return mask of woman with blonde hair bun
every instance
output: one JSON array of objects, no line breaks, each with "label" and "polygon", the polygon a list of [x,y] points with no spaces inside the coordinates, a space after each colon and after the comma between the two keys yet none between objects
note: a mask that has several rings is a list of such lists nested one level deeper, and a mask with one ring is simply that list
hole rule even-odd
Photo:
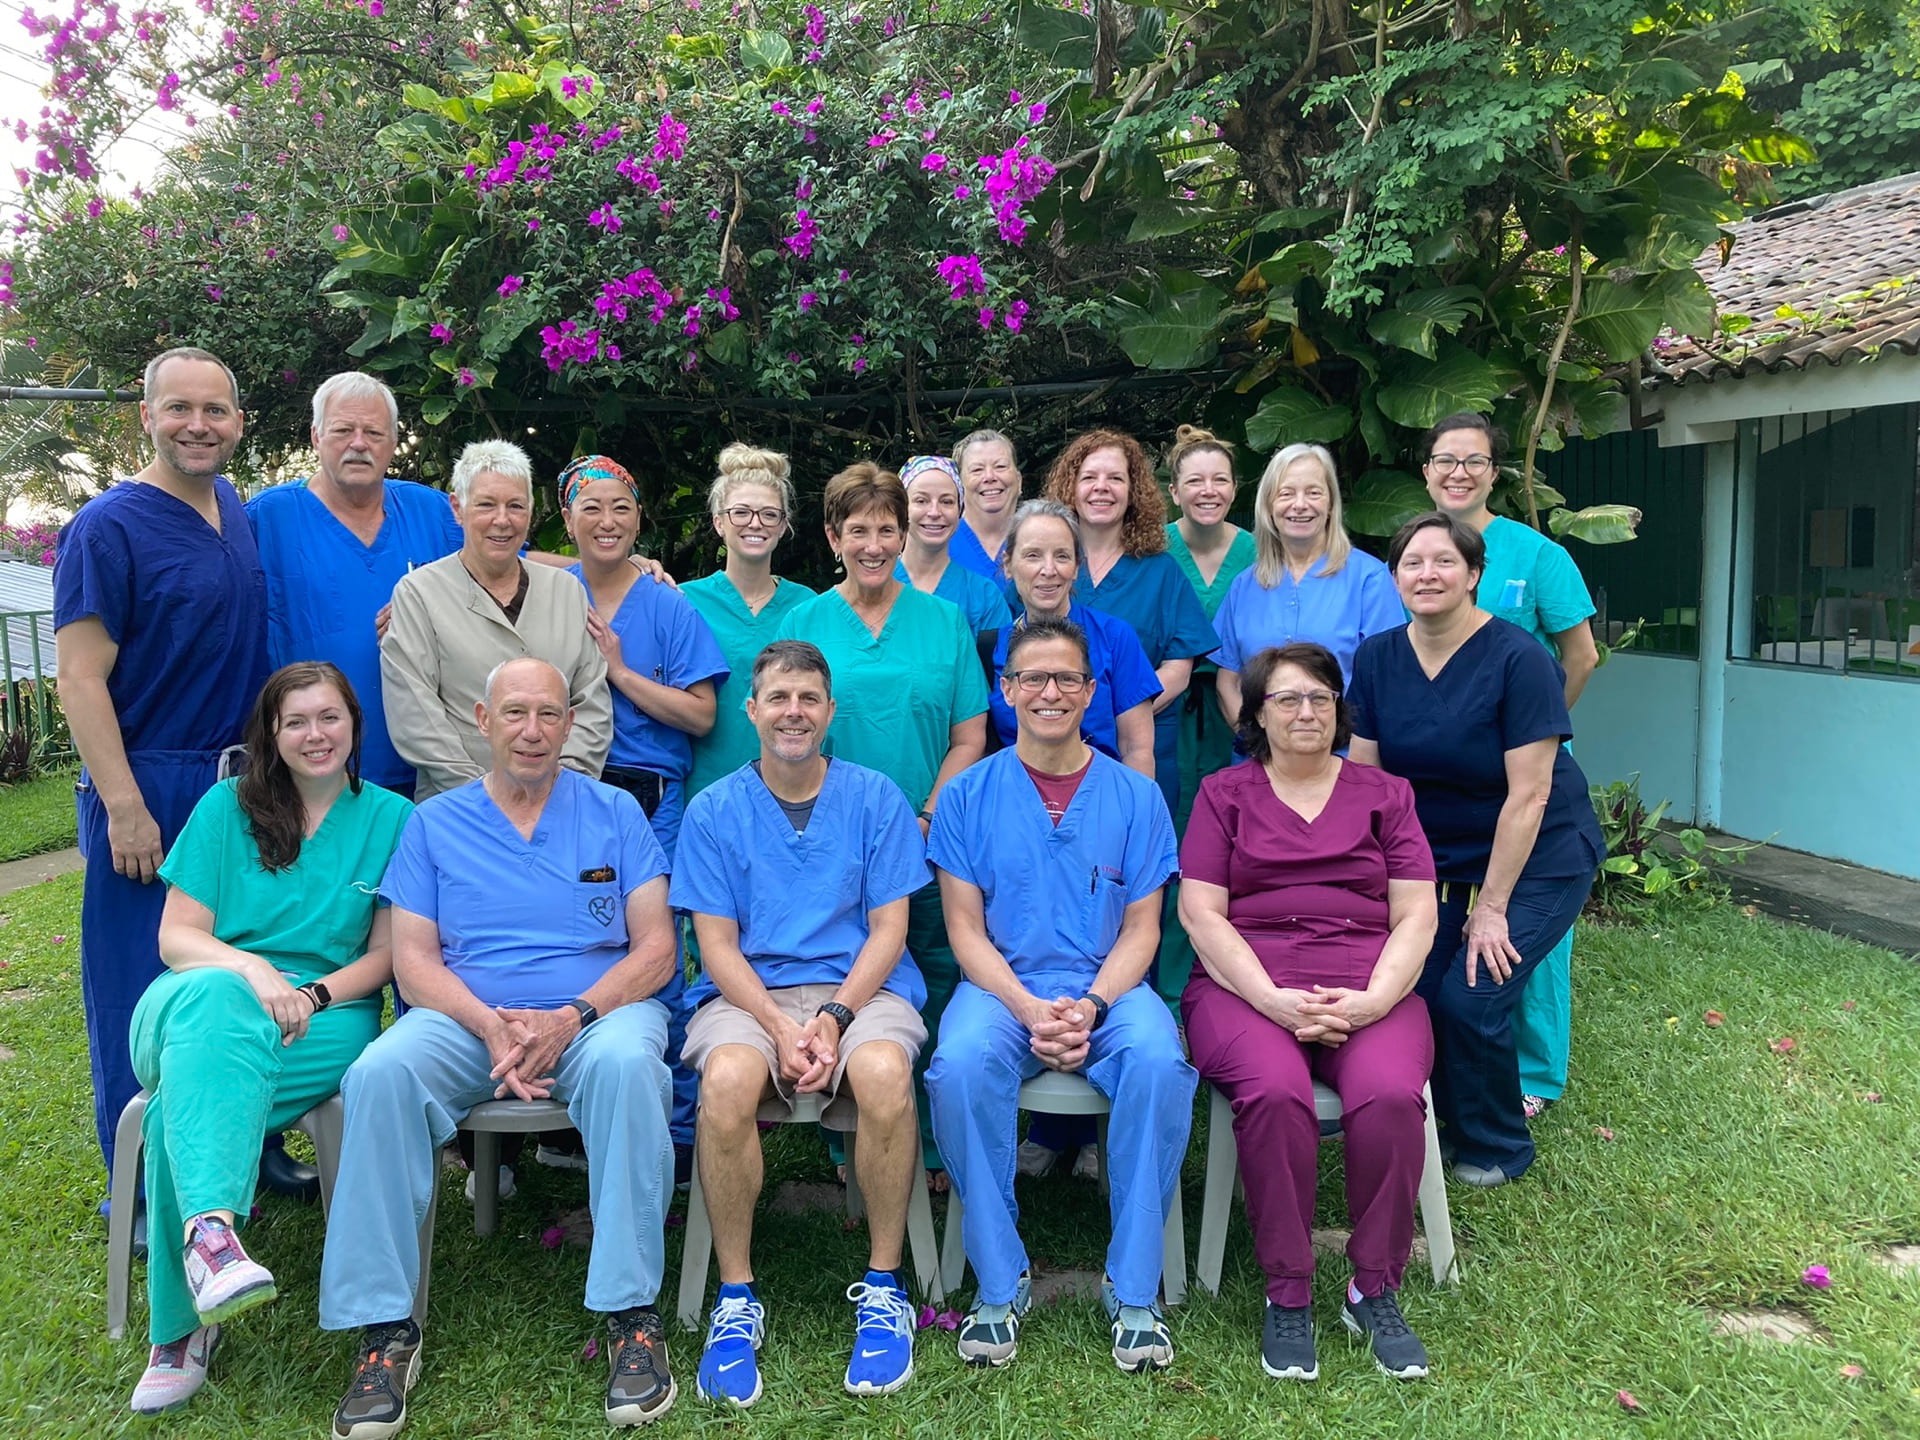
[{"label": "woman with blonde hair bun", "polygon": [[681,591],[707,622],[731,672],[719,689],[713,728],[695,743],[692,769],[686,785],[686,799],[759,755],[758,737],[744,712],[754,658],[773,637],[788,612],[814,596],[810,588],[772,573],[774,547],[790,531],[795,499],[787,456],[736,441],[721,451],[708,501],[713,526],[726,548],[724,569],[683,586]]}]

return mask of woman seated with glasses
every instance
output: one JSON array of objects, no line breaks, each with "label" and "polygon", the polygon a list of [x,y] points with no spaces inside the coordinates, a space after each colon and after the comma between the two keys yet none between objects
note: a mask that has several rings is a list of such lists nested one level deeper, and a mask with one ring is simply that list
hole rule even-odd
[{"label": "woman seated with glasses", "polygon": [[[999,685],[1013,634],[1031,620],[1068,619],[1087,634],[1090,676],[1095,688],[1081,723],[1082,740],[1149,778],[1155,775],[1153,702],[1163,687],[1132,626],[1072,600],[1073,588],[1084,561],[1078,517],[1067,506],[1050,500],[1031,500],[1019,506],[1004,548],[1006,573],[1015,591],[1021,618],[999,631],[990,657],[989,714],[1000,747],[1015,743],[1016,718]],[[1085,682],[1069,675],[1062,693],[1076,693]],[[1046,678],[1043,673],[1029,688],[1037,693]]]},{"label": "woman seated with glasses", "polygon": [[1270,1377],[1312,1380],[1318,1372],[1309,1304],[1314,1258],[1310,1242],[1320,1135],[1312,1091],[1316,1078],[1337,1090],[1342,1100],[1352,1273],[1341,1318],[1349,1329],[1368,1338],[1381,1369],[1401,1379],[1426,1375],[1427,1354],[1398,1311],[1396,1295],[1411,1249],[1415,1199],[1425,1159],[1423,1095],[1434,1051],[1426,1007],[1413,991],[1436,929],[1434,865],[1407,782],[1336,755],[1351,737],[1339,662],[1320,644],[1296,643],[1258,651],[1239,672],[1238,734],[1251,759],[1203,779],[1182,845],[1179,913],[1200,962],[1181,997],[1191,1058],[1201,1075],[1230,1101],[1255,1253],[1268,1282],[1261,1364]]}]

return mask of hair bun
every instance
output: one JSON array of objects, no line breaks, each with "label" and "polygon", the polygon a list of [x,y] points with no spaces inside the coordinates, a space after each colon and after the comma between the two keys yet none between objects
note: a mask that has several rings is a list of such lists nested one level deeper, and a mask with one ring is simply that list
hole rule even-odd
[{"label": "hair bun", "polygon": [[727,445],[720,453],[717,461],[718,479],[732,483],[760,483],[778,489],[789,480],[790,462],[784,454],[736,441]]},{"label": "hair bun", "polygon": [[1177,445],[1184,446],[1218,441],[1218,437],[1206,428],[1189,424],[1182,424],[1177,427],[1175,439]]}]

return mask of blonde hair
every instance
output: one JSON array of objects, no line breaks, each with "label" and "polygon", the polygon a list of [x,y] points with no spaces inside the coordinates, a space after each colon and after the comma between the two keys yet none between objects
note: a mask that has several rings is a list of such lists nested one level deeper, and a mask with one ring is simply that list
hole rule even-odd
[{"label": "blonde hair", "polygon": [[1234,459],[1234,448],[1230,443],[1217,437],[1210,431],[1201,427],[1184,424],[1178,427],[1173,445],[1168,450],[1165,457],[1170,485],[1177,485],[1180,477],[1180,468],[1185,460],[1197,454],[1217,452],[1225,458],[1231,471]]},{"label": "blonde hair", "polygon": [[1003,433],[992,429],[982,428],[969,433],[956,443],[951,453],[952,460],[956,468],[964,468],[966,451],[978,444],[1005,444],[1014,468],[1019,469],[1017,450],[1013,441]]},{"label": "blonde hair", "polygon": [[1344,525],[1342,501],[1335,462],[1330,452],[1319,444],[1297,443],[1281,448],[1269,461],[1258,484],[1254,503],[1253,526],[1256,548],[1256,580],[1265,589],[1277,585],[1286,569],[1284,543],[1272,518],[1272,498],[1287,470],[1297,461],[1310,460],[1319,465],[1329,493],[1325,535],[1319,552],[1322,562],[1316,574],[1330,576],[1341,570],[1352,552],[1352,543]]},{"label": "blonde hair", "polygon": [[796,498],[790,477],[790,462],[784,454],[735,441],[720,451],[717,463],[718,473],[710,488],[708,499],[710,514],[717,517],[728,507],[733,491],[742,486],[752,484],[772,489],[780,496],[782,507],[791,518],[796,506]]}]

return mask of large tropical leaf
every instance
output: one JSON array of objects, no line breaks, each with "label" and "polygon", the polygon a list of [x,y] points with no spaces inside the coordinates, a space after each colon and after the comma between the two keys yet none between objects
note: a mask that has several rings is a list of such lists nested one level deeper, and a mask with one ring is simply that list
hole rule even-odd
[{"label": "large tropical leaf", "polygon": [[1097,28],[1094,19],[1051,4],[1022,0],[1017,9],[1014,31],[1017,42],[1045,56],[1056,65],[1071,70],[1091,69],[1094,60]]},{"label": "large tropical leaf", "polygon": [[1181,234],[1219,220],[1230,218],[1226,213],[1201,205],[1158,199],[1142,203],[1135,214],[1127,236],[1128,243],[1144,243]]},{"label": "large tropical leaf", "polygon": [[1399,471],[1379,469],[1367,472],[1347,488],[1344,499],[1344,521],[1350,532],[1378,537],[1390,536],[1406,521],[1433,508],[1433,503],[1424,486],[1415,478]]},{"label": "large tropical leaf", "polygon": [[1654,281],[1637,279],[1621,283],[1606,279],[1592,279],[1586,285],[1574,329],[1611,361],[1623,363],[1646,350],[1664,323],[1666,291]]},{"label": "large tropical leaf", "polygon": [[1454,335],[1469,317],[1482,313],[1481,295],[1465,285],[1415,291],[1397,298],[1391,309],[1378,310],[1368,321],[1369,333],[1384,345],[1411,351],[1427,359],[1436,359],[1436,331]]},{"label": "large tropical leaf", "polygon": [[1181,370],[1211,362],[1218,347],[1217,331],[1228,297],[1218,287],[1205,282],[1177,292],[1158,291],[1145,307],[1119,298],[1110,301],[1106,312],[1106,327],[1133,363],[1146,369]]},{"label": "large tropical leaf", "polygon": [[1378,390],[1377,398],[1381,411],[1396,424],[1412,429],[1425,429],[1447,414],[1484,410],[1509,387],[1502,368],[1458,344],[1446,346],[1436,361],[1416,361],[1400,370],[1398,378]]},{"label": "large tropical leaf", "polygon": [[1269,451],[1282,445],[1305,442],[1331,444],[1345,437],[1354,423],[1353,412],[1345,406],[1329,404],[1308,390],[1287,385],[1266,395],[1246,422],[1246,436],[1249,446],[1256,451]]},{"label": "large tropical leaf", "polygon": [[1614,544],[1634,540],[1637,536],[1637,527],[1643,518],[1640,509],[1622,504],[1601,504],[1586,507],[1580,510],[1554,509],[1548,515],[1548,527],[1557,538],[1570,536],[1593,544]]}]

